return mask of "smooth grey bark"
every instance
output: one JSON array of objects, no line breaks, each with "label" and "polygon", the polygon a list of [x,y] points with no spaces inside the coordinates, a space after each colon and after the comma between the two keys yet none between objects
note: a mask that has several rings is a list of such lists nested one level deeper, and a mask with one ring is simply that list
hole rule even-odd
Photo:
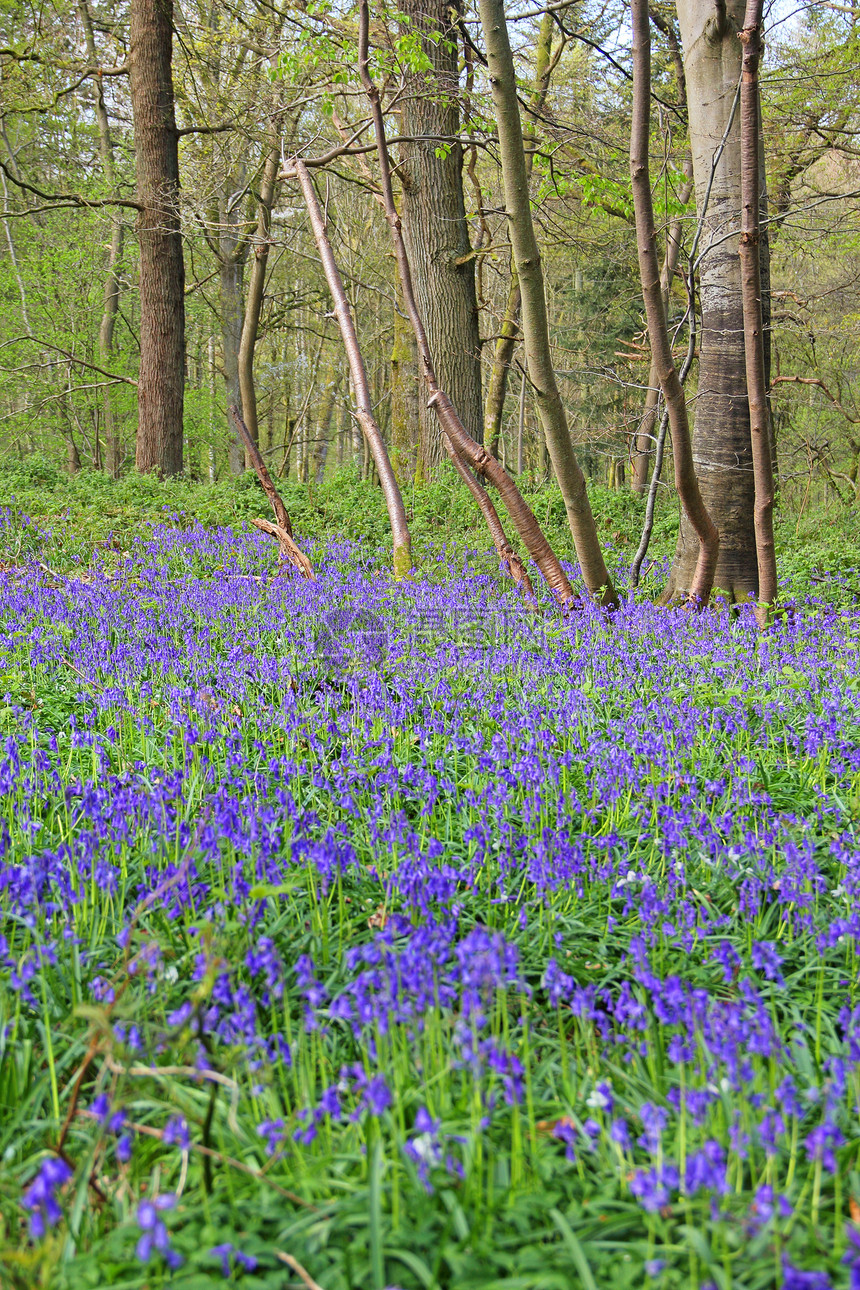
[{"label": "smooth grey bark", "polygon": [[[248,252],[248,239],[240,233],[237,210],[226,189],[233,186],[228,181],[219,203],[218,258],[219,268],[219,297],[222,343],[223,370],[228,408],[235,406],[244,422],[244,409],[239,374],[239,356],[244,316],[244,268]],[[245,451],[238,435],[232,434],[229,441],[229,463],[231,475],[240,475],[245,469]]]},{"label": "smooth grey bark", "polygon": [[[701,309],[701,346],[693,439],[694,462],[703,500],[720,533],[720,550],[713,587],[738,601],[758,599],[758,572],[754,527],[754,483],[745,361],[744,326],[739,249],[741,201],[740,117],[736,109],[741,70],[741,45],[737,34],[744,24],[744,0],[727,0],[721,7],[712,0],[677,0],[689,109],[690,138],[698,216],[702,227],[699,290]],[[670,581],[663,598],[690,593],[700,546],[690,523],[683,516]]]}]

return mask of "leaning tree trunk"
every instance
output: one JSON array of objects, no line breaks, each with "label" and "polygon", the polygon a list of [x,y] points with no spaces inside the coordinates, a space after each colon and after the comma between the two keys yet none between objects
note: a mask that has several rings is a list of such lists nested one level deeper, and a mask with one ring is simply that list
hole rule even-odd
[{"label": "leaning tree trunk", "polygon": [[356,405],[356,419],[359,423],[379,478],[392,529],[394,574],[399,578],[406,577],[412,569],[411,544],[404,506],[398,483],[390,462],[380,428],[373,414],[373,402],[350,308],[328,237],[325,217],[306,166],[299,158],[294,161],[294,172],[298,179],[307,208],[316,245],[334,304],[334,311],[345,347]]},{"label": "leaning tree trunk", "polygon": [[[471,436],[481,438],[482,396],[478,310],[475,287],[475,265],[465,212],[462,179],[463,152],[460,139],[457,31],[448,0],[403,0],[402,11],[410,20],[410,30],[420,33],[423,51],[431,66],[430,72],[407,74],[401,110],[402,134],[420,137],[421,141],[403,145],[398,173],[402,186],[401,214],[419,311],[425,323],[441,386],[448,392]],[[422,399],[420,408],[419,439],[421,473],[429,475],[438,463],[440,445],[432,417]]]},{"label": "leaning tree trunk", "polygon": [[[740,119],[737,110],[742,48],[737,34],[744,25],[744,0],[728,0],[721,8],[712,0],[677,0],[686,75],[691,147],[698,216],[702,224],[700,285],[701,341],[693,445],[695,467],[704,503],[720,534],[720,549],[713,587],[736,601],[758,598],[758,573],[754,525],[755,497],[745,363],[744,326],[739,247],[741,201]],[[670,581],[663,598],[691,591],[700,543],[683,515]]]},{"label": "leaning tree trunk", "polygon": [[133,109],[137,198],[141,208],[137,226],[140,249],[139,288],[140,314],[140,361],[138,387],[137,469],[171,475],[182,470],[185,341],[184,264],[180,227],[178,145],[172,75],[172,0],[132,0],[130,12],[130,95]]},{"label": "leaning tree trunk", "polygon": [[576,459],[552,361],[542,265],[532,220],[527,172],[512,55],[508,35],[503,0],[481,0],[480,9],[498,131],[508,224],[520,287],[525,350],[529,375],[556,477],[559,483],[585,584],[592,595],[599,593],[604,604],[611,605],[618,602],[602,553],[583,475]]}]

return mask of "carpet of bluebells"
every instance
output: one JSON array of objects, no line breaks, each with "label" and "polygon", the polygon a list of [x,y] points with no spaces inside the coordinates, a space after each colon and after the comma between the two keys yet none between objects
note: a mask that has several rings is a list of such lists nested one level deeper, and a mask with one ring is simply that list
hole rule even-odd
[{"label": "carpet of bluebells", "polygon": [[0,523],[0,753],[0,1283],[13,1287],[282,1287],[521,1290],[674,1287],[809,1290],[860,1286],[860,904],[860,613],[805,598],[762,635],[747,612],[692,614],[629,602],[610,618],[588,605],[562,619],[545,592],[535,613],[483,555],[440,551],[413,581],[396,584],[379,558],[344,540],[316,549],[317,582],[279,574],[268,539],[246,528],[163,527],[68,574],[51,566],[51,535],[6,513]]}]

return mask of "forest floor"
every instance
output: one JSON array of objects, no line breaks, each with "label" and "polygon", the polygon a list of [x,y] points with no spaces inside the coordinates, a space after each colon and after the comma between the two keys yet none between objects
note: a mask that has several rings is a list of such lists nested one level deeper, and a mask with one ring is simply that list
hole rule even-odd
[{"label": "forest floor", "polygon": [[[379,494],[348,482],[284,495],[318,571],[315,583],[277,575],[272,542],[240,520],[267,511],[253,483],[217,487],[0,476],[0,569],[0,1284],[12,1287],[320,1287],[324,1290],[549,1290],[662,1287],[822,1290],[860,1282],[860,564],[852,516],[784,517],[778,526],[788,614],[759,634],[749,614],[654,609],[676,522],[666,508],[644,594],[609,618],[588,607],[562,620],[544,591],[536,614],[501,576],[459,493],[444,487],[409,499],[422,568],[405,584],[390,578]],[[620,584],[635,543],[639,502],[598,490],[594,504]],[[559,498],[535,489],[536,510],[566,553]]]}]

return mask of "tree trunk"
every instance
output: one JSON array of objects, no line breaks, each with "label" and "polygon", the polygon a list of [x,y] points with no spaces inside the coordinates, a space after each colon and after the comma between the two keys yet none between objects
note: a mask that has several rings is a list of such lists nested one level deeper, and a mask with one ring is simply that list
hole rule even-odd
[{"label": "tree trunk", "polygon": [[494,484],[520,536],[559,603],[567,606],[573,599],[573,591],[568,578],[532,512],[509,476],[475,439],[470,436],[449,397],[438,381],[425,327],[416,303],[408,255],[392,190],[391,170],[380,98],[369,71],[369,15],[368,0],[360,0],[359,37],[359,63],[360,77],[371,107],[376,148],[380,166],[382,195],[405,306],[414,332],[429,404],[434,409],[447,450]]},{"label": "tree trunk", "polygon": [[337,392],[340,382],[340,374],[332,367],[324,388],[317,427],[317,437],[314,458],[314,476],[316,484],[323,484],[331,435],[331,427]]},{"label": "tree trunk", "polygon": [[[647,492],[649,471],[660,391],[659,378],[656,362],[652,353],[648,377],[648,384],[642,418],[634,440],[633,451],[631,455],[631,490],[641,496]],[[683,222],[681,215],[675,215],[671,221],[667,232],[666,249],[660,276],[660,287],[664,316],[668,322],[671,285],[676,272],[682,244]],[[687,180],[678,192],[679,204],[686,205],[692,193],[692,163],[689,155],[684,158],[684,168]]]},{"label": "tree trunk", "polygon": [[[515,262],[511,261],[511,277],[504,315],[496,343],[484,409],[484,445],[492,455],[496,455],[501,426],[510,368],[519,335],[519,320],[521,297]],[[552,57],[553,15],[548,10],[542,17],[537,43],[534,87],[529,103],[530,110],[535,113],[542,112],[545,106],[553,67],[556,60]],[[526,179],[530,182],[533,166],[536,135],[535,119],[531,118],[523,131],[524,141],[531,145],[526,152]]]},{"label": "tree trunk", "polygon": [[390,357],[391,379],[391,458],[396,477],[402,487],[415,478],[419,460],[417,449],[421,416],[419,390],[418,357],[412,330],[403,312],[402,300],[398,288],[394,311],[392,348]]},{"label": "tree trunk", "polygon": [[[741,45],[737,36],[744,19],[744,0],[727,0],[723,16],[712,0],[677,0],[687,86],[691,147],[698,216],[702,226],[700,286],[701,346],[692,452],[703,501],[720,534],[720,549],[713,586],[736,600],[758,599],[758,574],[754,527],[754,484],[745,366],[744,328],[739,249],[741,198],[740,122],[737,107],[737,92],[741,71]],[[670,581],[663,598],[690,593],[700,545],[688,520],[683,515]]]},{"label": "tree trunk", "polygon": [[719,534],[703,503],[695,473],[684,392],[673,359],[656,249],[656,237],[649,168],[651,69],[648,0],[632,0],[633,54],[633,104],[630,155],[631,182],[634,201],[639,269],[652,357],[666,405],[672,438],[676,490],[686,515],[699,541],[699,556],[690,589],[690,598],[704,606],[709,599],[719,550]]},{"label": "tree trunk", "polygon": [[[227,407],[236,406],[244,422],[244,409],[239,377],[239,351],[242,335],[244,312],[244,264],[248,249],[239,235],[235,206],[231,209],[228,204],[228,195],[225,190],[219,213],[219,297],[221,321],[223,364]],[[245,450],[237,434],[232,433],[229,440],[229,466],[232,475],[239,475],[245,470]]]},{"label": "tree trunk", "polygon": [[[120,289],[120,272],[123,244],[123,226],[119,212],[115,212],[112,220],[107,272],[103,294],[103,309],[98,338],[100,364],[109,369],[113,346],[113,339]],[[94,109],[97,123],[100,155],[106,184],[111,193],[117,191],[110,124],[104,98],[103,79],[97,71],[93,77],[95,92]],[[106,468],[112,479],[119,476],[121,453],[110,386],[106,385],[103,391],[103,405],[106,451]],[[95,69],[100,64],[87,0],[78,0],[78,9],[84,31],[89,62]]]},{"label": "tree trunk", "polygon": [[526,164],[512,56],[507,29],[503,0],[481,0],[480,11],[498,131],[507,216],[522,299],[524,341],[528,370],[554,470],[560,486],[574,543],[586,586],[592,595],[599,593],[604,605],[618,602],[602,554],[582,472],[576,460],[552,362],[542,265],[532,220]]},{"label": "tree trunk", "polygon": [[[401,214],[418,309],[425,323],[440,382],[460,412],[464,424],[472,437],[481,438],[482,413],[481,352],[475,284],[475,265],[466,218],[462,179],[463,151],[459,139],[459,98],[457,29],[448,0],[403,0],[402,12],[410,19],[410,30],[421,34],[422,48],[433,69],[428,73],[407,74],[401,112],[402,134],[422,137],[420,142],[403,145],[398,173],[402,186]],[[440,460],[440,446],[431,415],[421,399],[419,407],[420,429],[419,445],[422,474],[429,477]]]},{"label": "tree trunk", "polygon": [[130,14],[130,88],[134,125],[137,196],[141,209],[137,224],[140,252],[139,290],[140,304],[140,362],[138,390],[137,470],[172,475],[182,470],[185,343],[184,264],[180,227],[178,145],[172,76],[172,0],[132,0]]},{"label": "tree trunk", "polygon": [[742,231],[740,241],[746,369],[755,496],[754,524],[758,567],[758,619],[761,626],[767,625],[769,608],[777,596],[777,574],[773,527],[774,486],[763,329],[762,282],[760,263],[760,190],[759,167],[760,122],[759,75],[763,0],[748,0],[743,29],[739,34],[742,45],[741,142]]},{"label": "tree trunk", "polygon": [[[252,244],[254,254],[244,312],[244,317],[237,359],[239,387],[243,419],[251,438],[255,443],[259,443],[259,433],[256,390],[254,378],[254,356],[262,309],[270,243],[269,236],[272,209],[275,199],[280,158],[279,132],[275,124],[266,158],[260,186],[257,225]],[[246,452],[245,467],[251,469],[251,463]]]},{"label": "tree trunk", "polygon": [[301,161],[296,160],[295,169],[307,207],[316,244],[334,304],[334,310],[344,343],[356,402],[356,418],[363,432],[366,446],[365,471],[369,454],[376,468],[385,500],[392,532],[394,573],[397,578],[407,577],[412,567],[410,538],[400,490],[378,425],[372,411],[373,403],[350,308],[328,237],[323,213],[307,169]]}]

